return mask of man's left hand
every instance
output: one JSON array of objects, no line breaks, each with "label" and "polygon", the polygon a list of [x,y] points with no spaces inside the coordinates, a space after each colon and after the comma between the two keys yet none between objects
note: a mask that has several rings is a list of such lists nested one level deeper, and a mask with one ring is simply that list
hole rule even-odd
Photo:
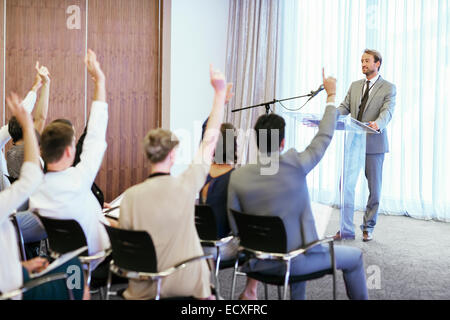
[{"label": "man's left hand", "polygon": [[379,131],[378,124],[377,126],[376,122],[370,121],[368,126],[373,129],[377,131]]}]

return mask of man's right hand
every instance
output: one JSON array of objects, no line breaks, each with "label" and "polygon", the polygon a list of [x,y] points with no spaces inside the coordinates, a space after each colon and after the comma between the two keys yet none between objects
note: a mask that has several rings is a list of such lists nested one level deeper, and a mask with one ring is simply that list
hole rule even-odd
[{"label": "man's right hand", "polygon": [[324,89],[326,90],[327,94],[327,102],[333,102],[335,101],[336,91],[336,84],[337,80],[335,78],[331,77],[325,78],[325,72],[323,67],[323,81]]},{"label": "man's right hand", "polygon": [[89,73],[93,79],[96,83],[105,81],[105,76],[103,72],[100,67],[100,65],[97,59],[95,52],[89,49],[86,56],[85,61],[86,66]]},{"label": "man's right hand", "polygon": [[49,79],[50,74],[48,70],[45,66],[39,66],[39,61],[37,61],[36,64],[35,68],[37,72],[37,74],[40,78],[43,84],[47,84],[50,83],[50,77]]}]

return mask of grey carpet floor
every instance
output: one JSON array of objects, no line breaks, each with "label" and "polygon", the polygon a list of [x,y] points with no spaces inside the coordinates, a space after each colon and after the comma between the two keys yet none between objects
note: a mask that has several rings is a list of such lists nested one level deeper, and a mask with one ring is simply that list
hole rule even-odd
[{"label": "grey carpet floor", "polygon": [[[409,217],[380,215],[374,235],[374,240],[366,243],[362,242],[362,234],[358,227],[356,240],[337,243],[339,245],[346,245],[361,248],[363,254],[370,300],[450,300],[450,223],[418,220]],[[330,275],[307,283],[307,300],[332,300],[332,279]],[[221,296],[228,300],[230,297],[232,277],[232,269],[221,270],[219,275]],[[325,234],[332,235],[338,230],[339,220],[339,211],[334,210]],[[345,287],[341,271],[337,272],[337,300],[344,300],[348,299],[345,291]],[[236,290],[235,299],[245,286],[245,277],[238,277]],[[278,299],[277,287],[269,287],[269,299]],[[358,226],[362,220],[362,213],[355,213],[355,225]],[[258,299],[264,299],[263,285],[258,286]],[[92,299],[98,299],[98,295],[93,294]]]}]

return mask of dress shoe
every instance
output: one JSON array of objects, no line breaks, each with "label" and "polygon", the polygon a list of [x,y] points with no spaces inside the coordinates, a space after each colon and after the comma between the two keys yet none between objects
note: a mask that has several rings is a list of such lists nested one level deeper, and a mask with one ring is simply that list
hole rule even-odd
[{"label": "dress shoe", "polygon": [[333,237],[335,241],[346,240],[355,240],[355,236],[354,235],[352,236],[346,236],[348,235],[341,236],[341,234],[339,230],[334,237]]},{"label": "dress shoe", "polygon": [[373,240],[373,236],[372,233],[371,233],[367,231],[363,231],[363,241],[366,242]]}]

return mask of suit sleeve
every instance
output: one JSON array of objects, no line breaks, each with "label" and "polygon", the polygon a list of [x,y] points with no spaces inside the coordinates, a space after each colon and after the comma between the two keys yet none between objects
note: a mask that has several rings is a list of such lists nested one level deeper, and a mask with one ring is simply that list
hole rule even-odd
[{"label": "suit sleeve", "polygon": [[350,87],[346,96],[344,100],[337,109],[341,115],[346,115],[350,113],[351,112],[350,108],[351,94],[351,87]]},{"label": "suit sleeve", "polygon": [[318,132],[304,152],[298,153],[297,160],[301,168],[303,168],[304,174],[307,175],[319,162],[323,156],[331,141],[333,136],[336,125],[336,123],[339,113],[333,104],[328,104],[323,117],[320,123]]},{"label": "suit sleeve", "polygon": [[378,117],[375,121],[380,131],[384,130],[392,118],[395,106],[396,100],[396,86],[392,84],[389,90],[384,99],[383,104],[380,109],[380,113]]}]

